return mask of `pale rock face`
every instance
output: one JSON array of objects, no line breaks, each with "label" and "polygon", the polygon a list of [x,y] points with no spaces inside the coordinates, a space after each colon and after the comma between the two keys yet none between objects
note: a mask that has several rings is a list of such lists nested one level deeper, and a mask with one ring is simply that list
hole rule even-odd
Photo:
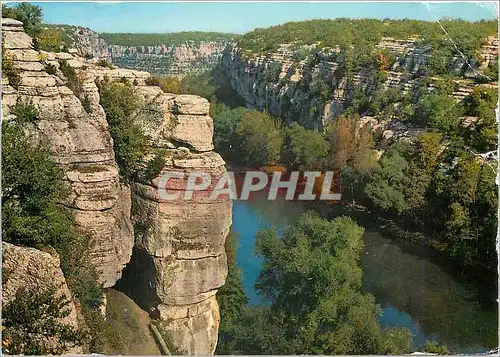
[{"label": "pale rock face", "polygon": [[[57,253],[50,254],[33,248],[20,247],[7,243],[2,243],[2,306],[6,306],[15,299],[16,293],[22,288],[30,290],[42,290],[52,287],[56,288],[56,296],[64,296],[71,301],[67,307],[70,314],[59,321],[64,324],[79,328],[77,311],[70,292],[60,267],[60,261]],[[81,347],[70,346],[69,354],[81,354],[83,351]]]},{"label": "pale rock face", "polygon": [[[245,100],[247,107],[257,108],[283,118],[288,122],[296,121],[308,128],[321,128],[343,113],[345,105],[353,95],[356,87],[363,90],[366,95],[372,95],[378,87],[377,79],[364,67],[353,75],[352,85],[348,84],[345,76],[339,77],[337,71],[344,60],[340,49],[321,49],[312,47],[316,61],[310,63],[311,56],[298,62],[294,57],[297,53],[291,44],[283,44],[274,52],[264,56],[248,53],[235,44],[227,47],[222,56],[222,63],[227,72],[233,89]],[[387,78],[380,85],[386,90],[393,87],[404,94],[416,91],[421,85],[421,70],[431,59],[431,47],[420,43],[417,38],[397,39],[387,37],[381,39],[375,48],[387,50],[395,55],[396,59],[391,67],[385,71]],[[490,36],[480,49],[481,64],[471,58],[468,62],[478,69],[483,70],[491,63],[498,60],[498,40]],[[466,80],[453,80],[457,88],[452,95],[456,100],[460,100],[473,90],[475,84],[473,79],[477,72],[469,69],[465,74]],[[320,78],[330,89],[330,98],[324,103],[310,88],[315,79]],[[467,63],[460,55],[450,59],[449,66],[452,73],[460,75]],[[427,90],[432,90],[432,86],[427,86]],[[277,78],[270,82],[268,78]]]},{"label": "pale rock face", "polygon": [[[21,70],[21,79],[18,89],[8,85],[8,81],[3,82],[2,105],[5,119],[12,118],[12,108],[18,100],[29,100],[38,108],[39,114],[33,133],[38,142],[50,150],[55,161],[62,166],[72,190],[65,203],[73,209],[77,223],[91,238],[90,247],[91,258],[96,265],[105,287],[113,286],[122,274],[122,269],[130,261],[125,271],[141,277],[136,282],[140,287],[130,292],[136,301],[150,311],[155,312],[179,349],[189,354],[205,355],[215,353],[220,316],[215,294],[226,281],[227,265],[224,244],[230,229],[232,203],[229,197],[220,196],[215,200],[208,199],[218,178],[226,173],[225,162],[212,148],[213,125],[207,100],[196,96],[163,93],[160,88],[144,85],[150,73],[117,68],[113,69],[97,66],[94,60],[88,60],[66,53],[37,52],[30,48],[28,39],[18,24],[2,21],[7,56],[13,57],[13,64]],[[127,81],[132,84],[141,101],[141,107],[134,119],[139,123],[153,150],[162,149],[166,162],[163,172],[174,171],[188,173],[196,171],[209,172],[213,180],[206,190],[194,192],[192,200],[165,200],[161,193],[161,176],[148,183],[135,183],[129,188],[121,185],[104,111],[99,104],[99,94],[96,82],[105,78],[114,81]],[[82,93],[88,100],[87,112],[81,101],[64,83],[58,60],[65,60],[76,72],[82,82]],[[168,181],[168,188],[183,194],[187,183],[186,179]],[[148,229],[135,236],[135,248],[131,218],[132,211],[134,223],[144,223]],[[48,74],[40,66],[54,64],[57,76]]]},{"label": "pale rock face", "polygon": [[91,238],[91,255],[100,273],[100,279],[105,287],[113,286],[121,274],[121,270],[130,259],[133,243],[133,236],[130,218],[130,207],[131,203],[130,190],[120,185],[113,147],[103,110],[99,106],[98,93],[91,113],[86,112],[81,102],[59,77],[45,73],[42,60],[49,57],[59,59],[72,60],[73,56],[67,53],[59,53],[48,55],[37,52],[30,47],[31,39],[23,32],[18,30],[19,26],[16,22],[2,19],[2,34],[6,51],[5,55],[13,60],[13,66],[20,70],[20,80],[17,90],[9,85],[2,93],[2,105],[8,115],[18,100],[30,102],[38,109],[39,119],[32,130],[39,143],[51,151],[54,161],[62,166],[72,190],[66,202],[74,211],[77,223]]},{"label": "pale rock face", "polygon": [[[187,174],[197,171],[210,173],[212,181],[206,190],[194,192],[191,200],[184,200],[187,176],[181,179],[170,179],[165,183],[161,175],[148,184],[134,182],[132,189],[134,221],[147,227],[144,233],[136,236],[136,252],[129,269],[139,273],[143,286],[136,288],[136,295],[146,291],[149,297],[142,297],[145,308],[157,311],[164,327],[170,334],[178,349],[189,354],[213,355],[217,341],[217,333],[220,319],[218,306],[215,297],[217,290],[226,282],[227,266],[224,244],[230,228],[232,203],[228,196],[219,196],[214,201],[209,198],[219,178],[226,173],[225,163],[219,154],[212,152],[213,120],[208,116],[209,102],[196,96],[167,94],[147,87],[138,87],[145,105],[154,105],[158,112],[152,124],[151,119],[141,121],[144,132],[150,135],[152,146],[165,149],[166,164],[161,173],[178,172]],[[179,194],[178,200],[168,200],[162,194],[162,189]],[[179,143],[191,148],[178,147]]]}]

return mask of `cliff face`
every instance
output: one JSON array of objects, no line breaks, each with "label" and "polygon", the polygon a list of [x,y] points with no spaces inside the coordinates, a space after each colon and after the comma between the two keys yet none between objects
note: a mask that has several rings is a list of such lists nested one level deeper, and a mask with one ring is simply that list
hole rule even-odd
[{"label": "cliff face", "polygon": [[[212,354],[216,348],[219,320],[219,310],[215,297],[218,288],[224,284],[227,272],[224,244],[231,225],[231,199],[222,196],[213,202],[207,198],[218,178],[226,172],[224,160],[212,150],[213,123],[209,115],[209,102],[197,96],[162,93],[161,88],[144,85],[150,73],[123,69],[111,69],[95,65],[93,61],[66,53],[37,52],[31,48],[31,38],[24,33],[20,22],[2,18],[2,30],[6,57],[19,72],[20,82],[16,86],[4,77],[2,85],[2,106],[5,121],[13,119],[13,107],[20,101],[32,103],[38,109],[39,119],[26,127],[37,141],[50,150],[55,161],[62,166],[72,190],[70,197],[64,203],[74,211],[77,223],[91,238],[91,255],[99,271],[105,287],[113,286],[122,275],[123,268],[127,265],[122,281],[131,281],[130,295],[158,319],[164,330],[168,332],[176,349],[190,354]],[[140,109],[135,115],[154,150],[160,150],[166,161],[162,173],[171,171],[184,172],[204,171],[211,174],[213,182],[206,190],[195,193],[192,200],[165,201],[160,191],[165,185],[161,175],[150,182],[135,183],[130,187],[120,184],[118,169],[104,111],[99,102],[100,98],[96,82],[105,78],[114,81],[129,81],[141,99]],[[71,90],[61,69],[62,60],[75,70],[81,87]],[[169,188],[182,191],[187,180],[169,180]],[[135,246],[132,222],[136,228]]]},{"label": "cliff face", "polygon": [[[345,73],[345,54],[338,48],[317,48],[314,44],[297,49],[294,44],[282,44],[276,52],[261,56],[250,53],[236,44],[228,47],[223,54],[222,63],[229,76],[232,86],[246,102],[248,106],[268,110],[271,114],[283,117],[287,122],[296,121],[307,127],[321,127],[340,114],[357,89],[362,90],[368,98],[379,88],[386,90],[392,87],[403,93],[416,92],[419,87],[426,86],[428,90],[432,90],[432,84],[423,83],[422,71],[431,58],[431,48],[413,38],[403,39],[384,38],[375,46],[377,51],[386,51],[394,56],[394,60],[381,71],[362,69],[349,77]],[[479,57],[481,62],[471,59],[466,60],[460,56],[452,57],[447,65],[452,74],[464,77],[453,81],[455,86],[453,96],[458,100],[462,99],[473,90],[475,85],[473,79],[478,71],[486,68],[488,64],[498,60],[498,40],[492,37],[487,39],[481,49]],[[327,95],[321,98],[323,85],[327,87]],[[301,51],[309,52],[307,56],[300,55]]]},{"label": "cliff face", "polygon": [[108,48],[108,55],[112,63],[121,67],[147,71],[156,74],[181,76],[193,73],[200,73],[213,68],[217,63],[227,43],[226,42],[204,41],[197,43],[189,43],[172,46],[168,44],[153,46],[133,46],[111,45]]},{"label": "cliff face", "polygon": [[94,100],[93,109],[90,114],[85,110],[81,102],[59,76],[48,74],[45,70],[45,65],[60,59],[77,62],[72,56],[66,53],[56,54],[39,53],[31,48],[31,38],[22,31],[22,24],[18,21],[2,19],[2,31],[5,56],[11,59],[14,68],[18,68],[20,81],[15,89],[4,76],[2,88],[2,106],[4,118],[8,120],[14,105],[18,102],[32,103],[38,110],[39,120],[28,128],[41,144],[51,151],[54,161],[62,166],[71,187],[71,193],[65,204],[74,211],[77,223],[91,238],[91,256],[101,274],[101,279],[105,287],[113,286],[121,274],[123,268],[130,258],[133,242],[133,235],[130,217],[130,189],[119,184],[118,169],[115,161],[112,143],[103,109],[95,101],[98,89],[93,82],[86,84],[85,89]]},{"label": "cliff face", "polygon": [[229,40],[185,41],[184,43],[172,44],[146,45],[134,46],[115,44],[109,44],[97,33],[87,28],[65,25],[53,25],[49,27],[59,30],[68,48],[75,49],[80,57],[106,59],[118,67],[146,71],[156,74],[182,76],[193,73],[200,73],[213,68],[218,62]]},{"label": "cliff face", "polygon": [[[197,96],[164,94],[158,87],[137,87],[146,105],[156,108],[159,118],[153,123],[146,118],[141,119],[145,129],[151,134],[151,145],[164,150],[165,166],[162,173],[175,172],[189,173],[200,171],[211,174],[213,183],[208,189],[195,193],[192,200],[183,200],[187,179],[170,179],[166,185],[160,175],[149,184],[135,183],[133,189],[134,222],[145,228],[141,234],[136,235],[136,248],[124,278],[134,285],[132,294],[140,300],[142,306],[158,316],[164,329],[169,332],[178,350],[191,354],[213,354],[216,346],[219,321],[219,311],[215,296],[218,288],[224,284],[227,273],[227,266],[224,245],[231,223],[231,200],[226,196],[214,201],[207,199],[217,179],[226,172],[224,160],[217,153],[213,152],[212,137],[213,132],[212,119],[208,116],[209,102]],[[176,200],[166,200],[162,195],[162,189],[178,191],[181,196]]]}]

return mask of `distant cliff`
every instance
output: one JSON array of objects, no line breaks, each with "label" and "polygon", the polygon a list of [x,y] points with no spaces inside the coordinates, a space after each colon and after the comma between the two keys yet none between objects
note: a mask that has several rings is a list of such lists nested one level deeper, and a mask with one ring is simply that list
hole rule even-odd
[{"label": "distant cliff", "polygon": [[109,33],[99,34],[87,28],[65,25],[50,25],[49,27],[61,30],[63,40],[68,48],[74,48],[81,57],[105,58],[118,67],[147,71],[154,74],[183,76],[187,74],[198,73],[212,69],[218,62],[225,48],[237,35],[232,34],[205,32],[186,32],[159,34],[131,34]]},{"label": "distant cliff", "polygon": [[[377,94],[392,89],[415,100],[420,88],[430,91],[442,81],[453,87],[451,95],[459,101],[472,92],[475,86],[497,81],[498,41],[495,31],[495,24],[480,23],[482,27],[474,23],[454,22],[444,25],[458,29],[448,37],[436,23],[419,22],[407,20],[377,23],[371,20],[352,21],[344,20],[315,20],[308,22],[287,24],[273,28],[257,30],[245,35],[233,45],[229,45],[223,55],[223,66],[229,76],[232,88],[246,101],[247,105],[283,118],[288,122],[296,121],[307,127],[321,127],[343,112],[359,98],[367,98],[371,101]],[[365,28],[373,25],[373,29]]]}]

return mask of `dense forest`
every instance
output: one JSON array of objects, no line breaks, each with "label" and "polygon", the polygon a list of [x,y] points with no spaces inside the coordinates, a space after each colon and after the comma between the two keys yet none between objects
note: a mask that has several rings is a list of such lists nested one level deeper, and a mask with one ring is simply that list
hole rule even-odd
[{"label": "dense forest", "polygon": [[99,35],[110,45],[135,46],[145,46],[164,45],[173,46],[188,43],[199,44],[197,43],[210,41],[219,42],[228,42],[238,37],[239,35],[227,33],[189,31],[184,32],[168,33],[149,33],[145,34],[133,33],[100,33]]},{"label": "dense forest", "polygon": [[[239,45],[246,50],[259,53],[267,53],[275,51],[280,44],[293,43],[299,45],[305,45],[318,44],[318,48],[353,45],[357,48],[368,51],[384,37],[392,37],[400,39],[405,39],[409,37],[416,37],[441,53],[446,54],[454,49],[454,42],[458,50],[468,55],[473,55],[475,50],[479,48],[487,36],[497,34],[497,21],[482,21],[473,23],[462,20],[443,19],[439,22],[422,21],[406,19],[402,20],[352,19],[340,18],[333,20],[315,20],[296,22],[289,22],[284,24],[263,29],[256,29],[244,35],[239,41]],[[446,29],[447,35],[443,31],[441,25]]]}]

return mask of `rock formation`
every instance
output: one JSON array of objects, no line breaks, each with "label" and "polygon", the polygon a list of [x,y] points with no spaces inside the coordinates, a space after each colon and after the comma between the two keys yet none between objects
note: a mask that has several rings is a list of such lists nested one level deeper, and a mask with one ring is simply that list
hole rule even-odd
[{"label": "rock formation", "polygon": [[[146,117],[142,119],[145,130],[151,134],[151,145],[158,149],[163,149],[166,164],[161,173],[175,172],[188,173],[200,171],[211,174],[212,184],[205,190],[194,193],[192,200],[183,200],[187,179],[170,179],[166,184],[161,175],[148,184],[134,183],[133,190],[134,222],[146,227],[144,233],[136,235],[136,248],[128,271],[133,271],[135,278],[125,275],[136,284],[134,296],[141,300],[141,305],[161,318],[163,327],[170,333],[177,349],[192,354],[213,354],[216,346],[219,321],[219,311],[215,296],[218,288],[224,284],[227,272],[227,266],[224,245],[231,223],[231,202],[228,196],[213,201],[207,198],[216,182],[226,171],[225,164],[219,154],[213,152],[212,136],[213,132],[212,119],[208,116],[209,102],[197,96],[164,94],[158,87],[136,87],[146,104],[156,107],[159,114],[158,120],[151,124]],[[176,191],[181,195],[177,201],[166,200],[161,193],[164,189]]]},{"label": "rock formation", "polygon": [[[14,300],[19,289],[38,290],[43,290],[49,288],[56,288],[56,296],[64,296],[71,300],[71,294],[67,285],[60,266],[60,261],[56,252],[51,254],[32,248],[19,247],[8,243],[2,243],[2,306],[4,307]],[[70,303],[67,307],[69,311],[68,316],[60,319],[60,323],[79,328],[79,321],[74,301],[70,301]],[[74,354],[83,353],[82,348],[78,347],[71,347],[67,354]]]},{"label": "rock formation", "polygon": [[181,76],[193,73],[201,73],[214,67],[218,62],[227,43],[224,41],[219,42],[213,41],[202,41],[198,43],[188,43],[176,45],[165,44],[153,46],[138,46],[108,45],[108,51],[109,57],[112,63],[121,67],[147,71],[156,74]]},{"label": "rock formation", "polygon": [[[416,92],[419,87],[426,86],[428,90],[433,90],[432,83],[422,83],[421,71],[431,57],[431,49],[416,38],[396,39],[387,37],[380,40],[374,49],[387,51],[396,57],[389,67],[381,71],[369,70],[364,68],[355,73],[350,81],[343,73],[344,56],[340,48],[317,48],[317,44],[306,45],[297,48],[297,44],[281,44],[276,51],[263,55],[258,55],[240,47],[238,43],[228,46],[223,55],[222,63],[230,79],[232,88],[246,101],[247,106],[269,111],[273,115],[280,116],[289,122],[294,121],[311,128],[320,128],[340,114],[356,89],[362,90],[368,98],[379,88],[394,88],[403,93]],[[479,56],[482,62],[471,59],[467,60],[475,69],[471,69],[463,57],[457,55],[451,59],[448,65],[451,72],[465,78],[454,80],[455,90],[452,96],[459,101],[472,91],[475,85],[473,78],[477,75],[477,71],[486,68],[488,64],[498,60],[498,41],[490,36],[481,48]],[[328,98],[320,98],[321,87],[326,85],[329,91]],[[303,50],[310,55],[299,55]]]},{"label": "rock formation", "polygon": [[[4,76],[2,98],[2,106],[5,120],[13,119],[15,104],[22,101],[31,103],[38,109],[38,120],[26,127],[39,143],[50,149],[54,160],[62,166],[72,190],[65,204],[74,211],[77,223],[91,238],[91,255],[100,273],[105,287],[113,286],[120,277],[125,266],[124,280],[135,286],[128,293],[159,320],[164,330],[168,332],[175,348],[189,354],[212,354],[216,348],[219,320],[219,310],[215,297],[218,288],[224,284],[227,272],[224,244],[231,225],[231,199],[221,196],[215,200],[207,199],[218,178],[226,173],[225,164],[220,155],[212,151],[213,122],[209,115],[209,102],[197,96],[162,93],[161,88],[145,85],[149,73],[120,68],[112,69],[96,65],[96,61],[67,53],[52,53],[32,50],[30,37],[23,32],[21,22],[2,18],[4,56],[12,61],[12,66],[18,71],[19,81],[11,84]],[[166,164],[161,173],[174,171],[187,173],[202,171],[211,174],[212,183],[206,190],[195,192],[192,200],[166,201],[161,194],[162,189],[184,192],[187,179],[169,180],[166,188],[161,175],[150,182],[138,182],[129,187],[121,184],[104,110],[99,103],[100,98],[96,82],[106,78],[113,81],[126,81],[133,85],[141,100],[140,110],[135,114],[135,119],[149,138],[151,149],[164,156]],[[61,69],[63,63],[76,71],[79,86],[71,85]],[[134,251],[132,255],[134,237],[132,223],[143,230],[136,229]]]},{"label": "rock formation", "polygon": [[200,73],[213,68],[218,62],[226,45],[232,41],[230,37],[222,35],[216,40],[186,41],[182,43],[166,43],[155,45],[148,44],[133,46],[113,42],[108,44],[105,39],[96,32],[84,27],[65,25],[51,25],[46,27],[60,31],[67,47],[75,50],[78,55],[87,58],[105,59],[119,67],[138,70],[147,71],[156,74],[182,76],[193,73]]},{"label": "rock formation", "polygon": [[44,54],[31,49],[31,38],[22,31],[22,23],[11,19],[2,19],[2,33],[5,52],[4,56],[12,61],[13,67],[19,70],[19,82],[16,88],[8,83],[8,79],[4,77],[2,100],[4,117],[8,119],[16,102],[32,103],[38,110],[38,120],[30,129],[39,142],[51,151],[54,161],[62,166],[72,190],[65,204],[74,211],[77,223],[91,238],[91,256],[101,274],[101,279],[105,287],[113,286],[130,258],[133,242],[133,234],[130,219],[130,189],[120,184],[112,143],[104,112],[98,105],[94,104],[90,114],[85,110],[80,100],[58,75],[47,74],[44,67],[52,62],[57,63],[56,59],[75,60],[69,53]]}]

